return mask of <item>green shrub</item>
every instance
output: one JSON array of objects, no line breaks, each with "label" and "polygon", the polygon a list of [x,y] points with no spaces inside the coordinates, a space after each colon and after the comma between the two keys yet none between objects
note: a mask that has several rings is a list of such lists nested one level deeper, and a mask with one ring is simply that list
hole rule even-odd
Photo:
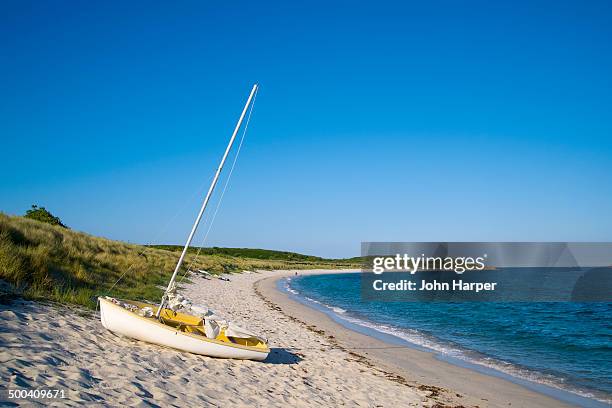
[{"label": "green shrub", "polygon": [[47,210],[43,207],[39,207],[36,205],[32,205],[32,208],[26,211],[24,217],[47,223],[52,225],[56,225],[64,228],[68,227],[62,223],[59,217],[54,216]]}]

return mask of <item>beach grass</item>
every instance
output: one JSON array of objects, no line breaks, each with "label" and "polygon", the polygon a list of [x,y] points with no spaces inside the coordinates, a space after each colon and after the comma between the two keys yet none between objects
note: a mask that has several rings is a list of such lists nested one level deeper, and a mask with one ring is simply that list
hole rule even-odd
[{"label": "beach grass", "polygon": [[[163,293],[161,288],[167,284],[180,254],[174,246],[144,246],[111,240],[21,217],[0,213],[0,278],[3,282],[3,293],[17,294],[29,299],[61,302],[95,308],[97,296],[104,295],[137,300],[158,301]],[[214,274],[261,270],[314,269],[330,269],[358,267],[359,263],[348,260],[330,260],[298,254],[275,251],[242,249],[238,250],[219,248],[209,250],[204,248],[196,259],[196,251],[189,251],[185,261],[184,273],[189,265],[194,269],[202,269]],[[120,277],[120,282],[113,287]]]}]

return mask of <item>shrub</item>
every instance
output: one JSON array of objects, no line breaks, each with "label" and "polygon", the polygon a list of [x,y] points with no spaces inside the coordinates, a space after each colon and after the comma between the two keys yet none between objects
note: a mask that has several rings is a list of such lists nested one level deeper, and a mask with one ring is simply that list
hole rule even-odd
[{"label": "shrub", "polygon": [[24,217],[47,223],[52,225],[56,225],[65,228],[69,228],[61,222],[60,218],[53,215],[47,210],[43,207],[39,207],[36,205],[32,205],[32,208],[26,211]]}]

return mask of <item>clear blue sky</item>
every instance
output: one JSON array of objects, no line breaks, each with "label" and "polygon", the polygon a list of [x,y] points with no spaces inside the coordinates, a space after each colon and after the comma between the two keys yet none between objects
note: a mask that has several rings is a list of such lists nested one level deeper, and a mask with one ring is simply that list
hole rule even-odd
[{"label": "clear blue sky", "polygon": [[20,215],[33,203],[46,206],[74,229],[130,242],[182,243],[199,206],[198,190],[202,190],[215,168],[252,83],[261,85],[247,138],[228,191],[207,245],[280,249],[327,256],[358,256],[361,241],[503,240],[612,241],[612,3],[608,1],[442,2],[307,2],[300,6],[285,2],[180,2],[44,2],[10,1],[0,5],[0,114],[1,156],[0,211]]}]

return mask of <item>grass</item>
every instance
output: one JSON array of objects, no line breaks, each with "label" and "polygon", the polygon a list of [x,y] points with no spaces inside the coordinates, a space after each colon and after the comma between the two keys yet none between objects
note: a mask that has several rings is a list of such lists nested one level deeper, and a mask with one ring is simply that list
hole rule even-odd
[{"label": "grass", "polygon": [[[0,279],[8,283],[11,291],[29,299],[53,301],[80,305],[95,309],[97,295],[106,295],[137,300],[159,300],[162,294],[160,287],[167,284],[179,256],[177,246],[164,246],[148,247],[100,238],[33,220],[0,213]],[[217,274],[259,270],[334,268],[359,267],[359,262],[350,260],[332,260],[292,253],[254,249],[205,248],[195,261],[195,251],[191,250],[186,257],[185,267],[193,262],[193,267]],[[111,286],[125,273],[122,280],[110,291]]]}]

